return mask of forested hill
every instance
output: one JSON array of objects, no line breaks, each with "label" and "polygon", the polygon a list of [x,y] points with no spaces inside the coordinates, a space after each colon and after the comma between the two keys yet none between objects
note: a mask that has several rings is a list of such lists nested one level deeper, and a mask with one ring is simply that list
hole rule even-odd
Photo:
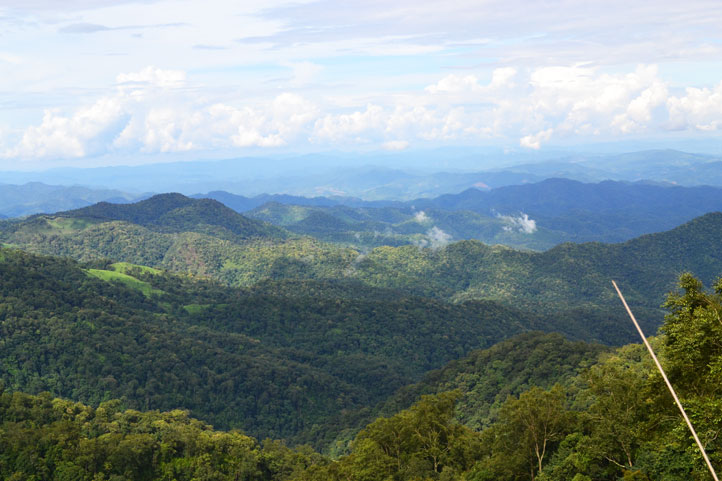
[{"label": "forested hill", "polygon": [[120,221],[128,222],[163,232],[181,232],[196,231],[200,228],[219,228],[242,238],[266,237],[283,238],[287,236],[283,230],[241,215],[217,201],[210,199],[192,199],[176,193],[156,195],[148,199],[132,204],[117,204],[102,202],[80,209],[58,213],[58,217],[81,219],[99,222]]},{"label": "forested hill", "polygon": [[425,372],[517,333],[532,330],[563,330],[578,320],[543,317],[489,301],[453,304],[351,283],[337,283],[327,287],[319,282],[289,287],[268,282],[249,290],[229,288],[215,283],[124,264],[83,266],[69,259],[37,256],[14,250],[0,249],[0,380],[7,389],[42,392],[94,404],[116,397],[127,407],[145,409],[188,409],[195,415],[219,427],[238,428],[255,435],[323,443],[349,424],[342,412],[355,412],[380,402],[402,386],[419,380]]},{"label": "forested hill", "polygon": [[395,248],[384,247],[373,250],[357,264],[355,275],[369,284],[388,287],[401,287],[457,299],[489,298],[516,302],[548,303],[558,309],[564,306],[589,304],[606,305],[617,302],[608,282],[615,278],[633,301],[649,307],[659,307],[666,293],[672,290],[679,274],[689,270],[709,283],[722,271],[722,246],[718,241],[722,236],[722,213],[710,213],[667,232],[647,235],[621,244],[588,243],[584,244],[567,243],[542,253],[524,252],[498,246],[488,246],[475,241],[464,241],[439,249],[421,249],[411,246]]},{"label": "forested hill", "polygon": [[487,349],[474,351],[465,357],[451,362],[441,369],[428,372],[421,382],[402,388],[379,409],[382,414],[389,415],[407,408],[423,395],[458,390],[463,394],[457,402],[457,419],[473,429],[481,430],[496,421],[499,409],[509,396],[518,396],[532,385],[548,389],[557,384],[569,386],[576,376],[597,362],[601,354],[613,352],[611,348],[598,344],[569,340],[559,333],[530,332],[514,336]]},{"label": "forested hill", "polygon": [[403,387],[382,403],[371,409],[365,409],[355,415],[358,425],[338,434],[336,449],[345,449],[349,434],[353,434],[378,416],[390,416],[410,407],[424,395],[436,395],[451,391],[458,391],[460,395],[456,403],[455,418],[461,423],[475,430],[482,430],[497,421],[499,410],[509,396],[518,396],[532,386],[548,389],[557,384],[571,387],[578,375],[597,362],[601,354],[613,352],[611,348],[599,344],[568,340],[558,333],[527,332],[503,341],[487,349],[473,351],[468,356],[452,361],[440,369],[428,372],[421,382]]},{"label": "forested hill", "polygon": [[552,178],[540,182],[485,190],[470,188],[457,194],[447,194],[434,198],[422,198],[404,202],[364,202],[359,199],[343,198],[305,198],[286,196],[261,196],[249,199],[222,192],[212,192],[208,195],[251,217],[267,221],[300,234],[311,235],[323,240],[366,248],[388,245],[419,244],[430,239],[429,230],[435,227],[448,235],[450,240],[476,239],[489,244],[502,244],[514,247],[544,250],[562,242],[622,242],[644,234],[667,230],[706,213],[722,210],[722,188],[706,186],[685,187],[673,185],[606,181],[597,183],[584,183],[568,179]]},{"label": "forested hill", "polygon": [[[564,244],[540,253],[486,245],[477,241],[463,241],[436,248],[421,248],[416,246],[380,247],[364,254],[349,248],[332,245],[309,238],[265,236],[251,239],[231,233],[237,214],[212,201],[198,201],[171,195],[157,197],[131,207],[142,212],[155,201],[167,207],[158,214],[137,214],[138,221],[147,223],[149,227],[123,221],[102,222],[88,217],[89,212],[101,217],[107,206],[101,205],[56,216],[38,216],[22,221],[0,221],[0,241],[38,253],[69,256],[84,261],[105,258],[214,278],[228,285],[249,286],[268,280],[354,280],[370,286],[403,290],[417,295],[454,301],[492,299],[512,305],[524,305],[547,313],[573,309],[584,309],[588,318],[617,303],[609,281],[616,279],[632,301],[658,312],[647,319],[657,324],[662,321],[658,308],[679,274],[688,270],[709,283],[722,271],[722,214],[710,213],[667,232],[647,235],[619,244]],[[157,232],[154,219],[179,219],[176,223],[169,221],[170,228],[180,229],[195,222],[194,210],[205,216],[205,202],[229,216],[213,225],[213,218],[200,217],[205,224],[189,225],[195,232]],[[252,221],[263,232],[266,226]]]}]

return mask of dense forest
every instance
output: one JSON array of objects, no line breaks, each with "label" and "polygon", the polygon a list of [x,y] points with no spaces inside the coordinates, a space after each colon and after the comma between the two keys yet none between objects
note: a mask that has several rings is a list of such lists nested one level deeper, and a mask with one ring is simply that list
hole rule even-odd
[{"label": "dense forest", "polygon": [[[422,395],[408,408],[371,421],[351,441],[348,453],[332,460],[306,447],[291,449],[276,441],[257,441],[238,432],[220,432],[178,410],[168,412],[123,410],[120,402],[109,400],[95,408],[43,394],[34,396],[6,390],[0,396],[0,473],[4,479],[113,480],[238,480],[526,480],[709,480],[700,454],[642,345],[634,344],[612,350],[564,341],[555,337],[525,335],[455,363],[427,378],[427,389],[458,387],[454,390]],[[722,322],[722,283],[709,292],[690,274],[679,278],[680,291],[670,294],[665,304],[668,314],[654,344],[716,467],[722,463],[720,381]],[[510,369],[516,372],[517,385],[483,423],[467,418],[469,399],[489,399],[485,389],[468,389]],[[517,351],[532,344],[532,354],[521,360]],[[481,376],[467,385],[465,372],[473,376],[474,370]]]},{"label": "dense forest", "polygon": [[190,408],[192,414],[223,428],[235,427],[257,436],[283,437],[319,445],[350,421],[341,414],[377,404],[402,386],[419,380],[425,372],[517,333],[532,330],[564,330],[564,320],[548,318],[486,300],[455,304],[411,295],[401,291],[367,287],[353,282],[269,281],[249,289],[230,288],[215,282],[124,264],[101,263],[84,266],[67,259],[39,256],[2,248],[0,266],[1,378],[8,388],[35,393],[46,392],[93,404],[116,398],[124,399],[125,405],[136,409]]}]

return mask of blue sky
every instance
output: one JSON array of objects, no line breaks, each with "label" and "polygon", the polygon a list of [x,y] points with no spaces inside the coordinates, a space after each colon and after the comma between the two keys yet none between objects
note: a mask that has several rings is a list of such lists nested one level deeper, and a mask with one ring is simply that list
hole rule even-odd
[{"label": "blue sky", "polygon": [[722,3],[718,1],[566,1],[548,2],[476,0],[472,1],[301,1],[237,2],[233,1],[3,0],[0,4],[0,168],[105,165],[176,158],[181,159],[339,150],[348,152],[393,151],[463,145],[531,151],[606,142],[697,140],[706,145],[722,138]]}]

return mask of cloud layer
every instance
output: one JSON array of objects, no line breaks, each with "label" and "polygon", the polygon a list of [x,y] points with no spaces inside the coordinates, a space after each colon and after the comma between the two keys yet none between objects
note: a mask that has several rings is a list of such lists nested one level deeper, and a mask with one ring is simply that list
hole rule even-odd
[{"label": "cloud layer", "polygon": [[469,143],[500,140],[537,150],[546,143],[568,139],[603,139],[681,131],[689,133],[718,133],[722,128],[722,83],[709,87],[672,90],[655,67],[642,65],[627,73],[609,74],[588,66],[544,67],[522,72],[508,67],[496,69],[486,83],[474,75],[447,74],[431,85],[388,98],[386,102],[354,106],[342,105],[330,97],[306,97],[289,90],[255,101],[219,102],[205,95],[204,89],[189,84],[186,72],[150,67],[117,76],[115,87],[90,103],[67,109],[46,109],[39,124],[27,126],[2,155],[11,158],[69,158],[120,152],[157,153],[252,147],[367,145],[398,151],[409,146],[460,142]]},{"label": "cloud layer", "polygon": [[227,0],[207,0],[204,5],[176,0],[74,0],[67,2],[7,0],[0,7],[0,157],[7,166],[17,159],[50,163],[101,155],[249,150],[380,149],[391,151],[456,144],[493,145],[534,150],[551,145],[627,139],[656,139],[670,136],[719,140],[722,127],[722,2],[695,0],[683,3],[661,0],[586,2],[563,0],[552,4],[514,0],[451,0],[442,4],[425,0],[331,2],[327,0],[272,0],[261,5]]}]

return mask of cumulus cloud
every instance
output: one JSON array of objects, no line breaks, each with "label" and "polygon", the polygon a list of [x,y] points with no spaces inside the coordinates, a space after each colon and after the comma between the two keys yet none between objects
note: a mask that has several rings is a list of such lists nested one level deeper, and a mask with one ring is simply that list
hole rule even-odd
[{"label": "cumulus cloud", "polygon": [[521,147],[539,149],[549,142],[571,138],[585,139],[665,132],[671,129],[702,131],[717,129],[722,121],[722,111],[719,107],[721,86],[711,89],[687,89],[685,96],[673,96],[667,85],[660,77],[657,66],[642,65],[627,73],[606,73],[595,67],[580,64],[569,66],[550,66],[521,71],[510,66],[493,70],[490,80],[484,82],[476,75],[449,74],[414,95],[405,97],[406,103],[390,106],[371,104],[351,112],[325,114],[314,126],[313,135],[316,142],[378,142],[388,147],[393,137],[413,138],[433,142],[470,141],[497,138],[516,138]]},{"label": "cumulus cloud", "polygon": [[138,72],[118,74],[116,90],[86,107],[82,107],[70,113],[63,113],[58,110],[46,110],[41,123],[27,128],[17,144],[3,153],[7,157],[37,158],[47,157],[74,158],[116,151],[165,152],[180,152],[198,149],[257,146],[262,147],[275,147],[284,145],[318,117],[318,108],[311,102],[294,93],[281,93],[269,101],[255,106],[236,106],[223,103],[204,103],[195,97],[187,98],[187,85],[185,72],[148,67]]},{"label": "cumulus cloud", "polygon": [[[40,122],[27,128],[3,149],[4,157],[80,157],[117,151],[134,152],[177,152],[206,149],[318,145],[327,146],[363,144],[392,151],[407,149],[411,144],[472,143],[491,139],[507,141],[533,150],[564,139],[589,140],[664,133],[675,129],[697,134],[722,130],[722,82],[712,87],[673,89],[662,79],[656,66],[640,65],[630,72],[608,73],[591,66],[579,64],[522,69],[507,67],[495,69],[485,81],[476,75],[448,74],[424,88],[354,106],[353,99],[322,96],[310,98],[295,92],[276,92],[272,97],[219,99],[189,81],[185,72],[149,66],[139,71],[119,74],[113,89],[96,100],[73,110],[47,109]],[[288,64],[297,74],[294,78],[301,83],[310,82],[318,70],[311,63]]]},{"label": "cumulus cloud", "polygon": [[77,110],[73,116],[66,116],[55,110],[49,109],[45,111],[40,125],[29,127],[23,134],[19,144],[5,154],[10,157],[44,157],[48,156],[69,157],[79,157],[96,154],[103,150],[102,142],[110,140],[122,130],[127,114],[121,101],[116,98],[103,98],[88,107]]},{"label": "cumulus cloud", "polygon": [[133,84],[141,86],[146,85],[165,88],[173,88],[183,86],[186,80],[186,75],[184,71],[170,70],[166,70],[149,66],[138,72],[122,73],[117,76],[117,83],[127,88],[128,84],[133,87]]},{"label": "cumulus cloud", "polygon": [[497,217],[505,223],[503,229],[508,232],[515,231],[526,234],[531,234],[537,231],[536,220],[530,219],[528,215],[524,213],[521,213],[517,216],[510,216],[497,214]]},{"label": "cumulus cloud", "polygon": [[314,139],[322,141],[328,141],[335,142],[352,139],[357,142],[370,141],[370,137],[366,137],[369,133],[382,128],[388,117],[381,106],[372,104],[367,104],[364,110],[341,114],[327,114],[315,122],[314,129]]},{"label": "cumulus cloud", "polygon": [[521,146],[537,150],[540,149],[542,142],[546,142],[551,138],[553,131],[552,129],[547,129],[531,135],[526,135],[520,139],[520,144]]},{"label": "cumulus cloud", "polygon": [[676,130],[685,130],[692,129],[704,131],[722,130],[722,81],[713,88],[687,88],[684,96],[673,96],[667,99],[666,104],[669,111],[669,118],[670,128]]},{"label": "cumulus cloud", "polygon": [[450,94],[462,94],[467,95],[471,94],[483,96],[491,94],[500,89],[507,89],[515,87],[514,78],[517,73],[517,69],[510,67],[496,68],[492,73],[490,82],[486,85],[482,85],[479,78],[475,75],[464,75],[450,74],[440,80],[436,83],[426,87],[425,89],[428,93],[437,95]]}]

